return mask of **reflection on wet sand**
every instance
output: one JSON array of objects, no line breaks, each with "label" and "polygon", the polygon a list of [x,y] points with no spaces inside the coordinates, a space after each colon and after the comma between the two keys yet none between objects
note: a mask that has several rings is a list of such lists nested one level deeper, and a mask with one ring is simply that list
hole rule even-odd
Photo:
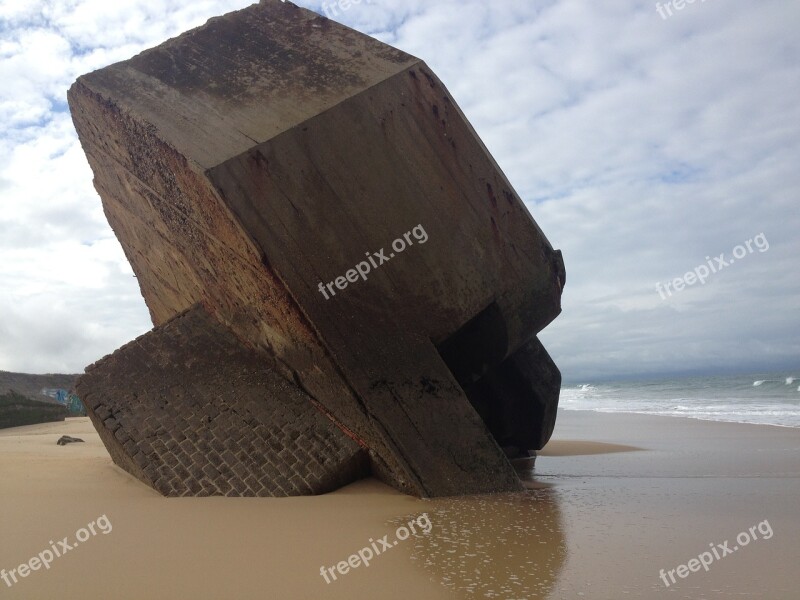
[{"label": "reflection on wet sand", "polygon": [[566,559],[566,548],[560,514],[553,489],[536,489],[519,493],[428,500],[426,510],[433,525],[431,533],[410,538],[412,561],[418,564],[435,580],[466,598],[534,599],[547,597],[554,585]]}]

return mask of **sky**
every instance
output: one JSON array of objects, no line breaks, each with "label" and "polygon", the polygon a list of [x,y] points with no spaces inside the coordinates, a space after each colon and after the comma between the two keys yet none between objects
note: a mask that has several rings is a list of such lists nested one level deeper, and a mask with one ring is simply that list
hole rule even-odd
[{"label": "sky", "polygon": [[[800,35],[800,4],[794,0],[698,0],[692,4],[623,0],[370,0],[336,5],[305,0],[297,2],[425,60],[444,82],[554,247],[563,250],[567,274],[562,314],[539,335],[567,381],[694,372],[800,370]],[[148,313],[124,254],[106,221],[66,105],[66,90],[79,75],[127,58],[216,16],[251,4],[245,0],[0,0],[0,370],[31,372],[76,372],[151,328]]]}]

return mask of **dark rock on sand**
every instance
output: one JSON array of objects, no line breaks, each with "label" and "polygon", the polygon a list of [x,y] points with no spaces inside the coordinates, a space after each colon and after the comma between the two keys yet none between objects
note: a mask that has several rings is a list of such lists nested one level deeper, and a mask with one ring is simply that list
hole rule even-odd
[{"label": "dark rock on sand", "polygon": [[63,446],[71,443],[75,443],[84,442],[84,440],[79,438],[72,437],[70,436],[64,435],[57,441],[57,445]]}]

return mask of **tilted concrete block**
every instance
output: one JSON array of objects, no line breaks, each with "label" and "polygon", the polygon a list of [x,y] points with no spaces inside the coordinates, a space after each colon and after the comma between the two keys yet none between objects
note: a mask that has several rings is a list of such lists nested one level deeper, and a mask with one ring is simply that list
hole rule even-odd
[{"label": "tilted concrete block", "polygon": [[[534,336],[559,313],[564,265],[437,76],[420,60],[291,3],[271,0],[213,20],[138,56],[79,78],[69,92],[70,109],[108,219],[132,264],[155,326],[153,353],[167,343],[162,332],[184,314],[200,314],[213,333],[262,359],[264,368],[298,388],[286,404],[301,396],[367,455],[372,473],[409,494],[436,496],[516,490],[521,485],[499,444],[511,450],[535,450],[547,442],[554,423],[560,375]],[[172,394],[185,394],[184,365],[125,350],[94,365],[79,386],[90,414],[127,379],[125,365],[158,364],[158,376],[142,373],[128,387],[143,390],[154,410]],[[133,472],[137,455],[146,466],[156,454],[140,452],[141,430],[128,432],[138,453],[120,445],[111,454]],[[328,463],[331,472],[352,474],[359,458],[336,451],[341,463]],[[169,428],[182,428],[183,410],[175,404]],[[213,405],[213,391],[203,387],[193,390]],[[216,382],[237,372],[232,359]],[[278,411],[275,395],[266,395],[267,410]],[[230,393],[256,402],[244,387]],[[105,421],[94,420],[108,446]],[[183,334],[189,339],[199,334],[195,326]],[[205,479],[221,481],[219,474],[205,472]],[[256,460],[273,456],[262,448]]]},{"label": "tilted concrete block", "polygon": [[244,346],[230,331],[214,319],[199,305],[118,350],[95,367],[90,367],[78,383],[93,422],[116,464],[166,496],[208,495],[269,496],[316,494],[334,490],[369,474],[368,452],[316,408],[312,400],[292,383],[277,374],[260,353]]}]

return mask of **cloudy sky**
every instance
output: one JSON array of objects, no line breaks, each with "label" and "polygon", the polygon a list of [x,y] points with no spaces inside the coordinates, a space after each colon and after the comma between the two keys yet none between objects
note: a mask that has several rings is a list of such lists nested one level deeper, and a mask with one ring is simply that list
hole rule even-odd
[{"label": "cloudy sky", "polygon": [[[568,276],[561,316],[540,335],[568,380],[689,371],[800,369],[800,35],[800,4],[794,0],[698,0],[679,9],[634,0],[362,0],[336,16],[342,22],[424,59],[444,81],[555,247],[564,252]],[[243,0],[0,0],[0,369],[31,372],[75,372],[150,328],[148,314],[132,273],[104,217],[67,110],[65,92],[78,75],[126,58],[215,16],[251,4]],[[719,271],[678,291],[673,280],[710,263]],[[321,2],[301,0],[299,4],[322,13]]]}]

